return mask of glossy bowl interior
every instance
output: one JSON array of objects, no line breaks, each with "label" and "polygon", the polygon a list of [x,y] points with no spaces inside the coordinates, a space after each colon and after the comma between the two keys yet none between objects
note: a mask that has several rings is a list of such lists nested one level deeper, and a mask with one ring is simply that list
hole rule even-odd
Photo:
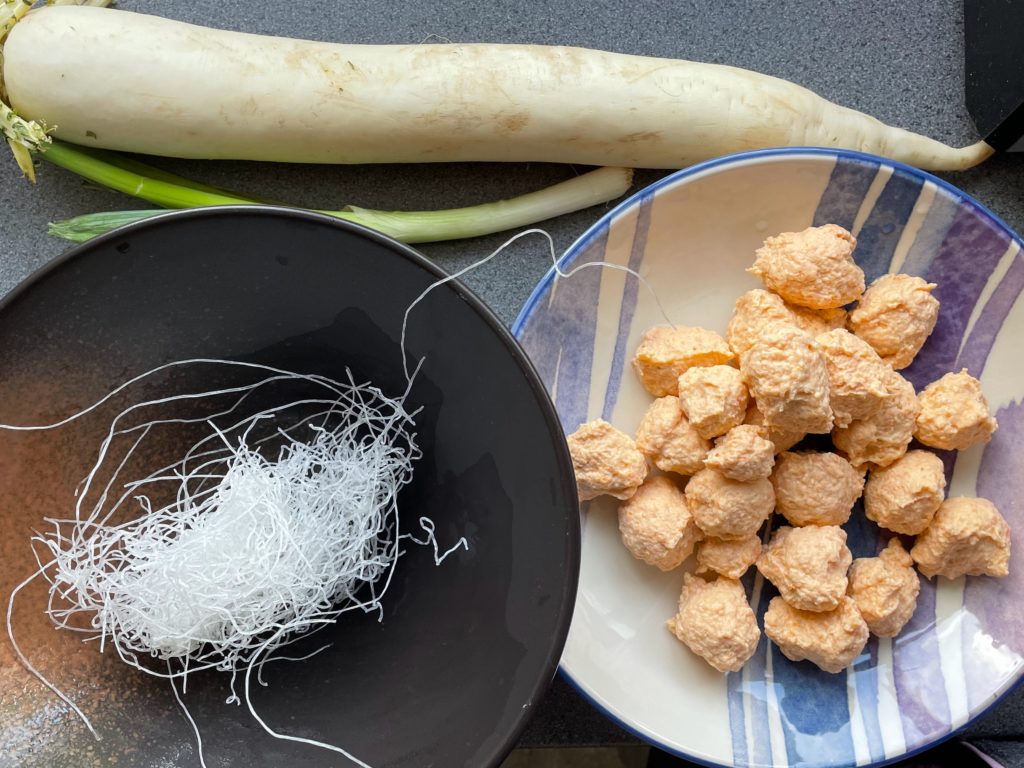
[{"label": "glossy bowl interior", "polygon": [[[601,710],[633,732],[669,751],[707,764],[746,766],[844,766],[880,764],[932,745],[976,717],[1020,679],[1024,665],[1024,507],[1020,500],[1024,487],[1024,358],[1018,349],[1024,329],[1024,263],[1020,240],[983,207],[935,177],[870,156],[844,152],[798,149],[757,152],[720,159],[671,175],[630,199],[595,224],[562,258],[564,269],[595,260],[627,265],[643,274],[674,322],[724,331],[737,296],[759,284],[745,270],[765,236],[831,222],[850,228],[859,238],[856,256],[869,281],[887,272],[917,273],[938,284],[935,294],[942,304],[937,328],[906,375],[919,389],[948,371],[966,368],[980,379],[1001,427],[991,443],[947,458],[951,495],[982,495],[995,501],[1012,526],[1016,553],[1009,578],[924,582],[915,616],[896,640],[873,639],[849,671],[831,676],[807,662],[791,663],[764,639],[742,672],[721,676],[667,633],[663,622],[675,613],[682,573],[662,573],[633,559],[619,541],[614,503],[606,497],[582,506],[584,533],[579,597],[561,668],[570,681]],[[548,274],[525,306],[514,329],[550,390],[567,434],[585,420],[602,417],[631,435],[650,401],[627,362],[645,328],[666,322],[648,288],[619,271],[589,269],[567,280]],[[847,528],[854,557],[876,554],[880,531],[856,510]],[[751,569],[743,580],[759,617],[773,593]]]},{"label": "glossy bowl interior", "polygon": [[[372,766],[494,766],[511,746],[555,671],[571,615],[576,586],[579,532],[575,489],[560,427],[541,382],[505,327],[458,282],[434,290],[410,316],[408,350],[412,360],[425,359],[408,398],[424,455],[399,500],[403,529],[413,530],[420,515],[432,517],[443,550],[465,535],[470,546],[436,567],[431,549],[407,544],[384,602],[384,616],[347,614],[335,625],[288,648],[286,655],[301,656],[329,642],[332,646],[308,661],[267,665],[266,688],[254,685],[253,704],[269,726],[283,733],[335,743]],[[442,273],[412,250],[366,230],[320,216],[279,209],[249,207],[170,214],[84,244],[28,281],[0,306],[0,423],[47,423],[76,411],[133,376],[168,361],[205,357],[259,362],[291,370],[371,381],[393,397],[405,392],[398,342],[404,309]],[[38,581],[17,599],[14,630],[31,660],[91,715],[103,741],[95,742],[80,723],[16,663],[6,640],[0,642],[0,753],[20,767],[198,766],[193,736],[165,681],[144,676],[74,635],[51,631],[42,612],[46,592]],[[34,570],[27,538],[45,515],[66,514],[116,407],[49,432],[0,434],[0,597]],[[227,676],[209,673],[191,677],[185,699],[202,733],[207,766],[339,766],[347,762],[335,753],[268,737],[243,706],[227,705]],[[186,391],[212,383],[211,368],[196,366],[130,390],[123,399]]]}]

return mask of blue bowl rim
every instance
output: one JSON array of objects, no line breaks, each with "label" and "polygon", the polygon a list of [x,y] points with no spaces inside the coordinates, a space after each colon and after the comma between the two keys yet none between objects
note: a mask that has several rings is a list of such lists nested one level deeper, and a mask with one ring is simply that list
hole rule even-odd
[{"label": "blue bowl rim", "polygon": [[[884,165],[931,183],[961,203],[968,205],[982,217],[1004,231],[1024,250],[1024,240],[996,214],[973,197],[937,176],[909,165],[880,156],[851,150],[811,147],[785,147],[749,151],[722,156],[673,172],[635,193],[606,213],[575,240],[558,260],[545,274],[531,293],[511,327],[512,334],[519,339],[524,326],[541,298],[556,278],[559,270],[565,270],[599,234],[610,226],[614,219],[665,187],[709,170],[766,158],[791,157],[826,157],[849,160],[879,166]],[[704,757],[688,753],[657,741],[610,711],[590,694],[560,663],[559,674],[588,703],[626,732],[668,754],[710,768],[730,768],[727,764],[713,762]],[[880,768],[921,753],[957,735],[993,709],[1024,683],[1023,673],[1001,694],[981,710],[972,714],[962,725],[904,753],[863,765],[858,768]],[[855,768],[851,765],[832,768]]]},{"label": "blue bowl rim", "polygon": [[727,155],[699,163],[671,173],[630,196],[603,215],[570,245],[554,266],[548,269],[527,299],[511,327],[511,333],[517,338],[540,298],[557,276],[558,270],[564,270],[594,238],[616,218],[645,198],[679,181],[712,169],[763,158],[808,156],[842,158],[875,165],[885,165],[932,183],[960,202],[965,203],[1006,233],[1024,249],[1024,239],[996,214],[976,199],[939,177],[909,165],[876,155],[850,150],[815,147],[786,147],[755,150]]}]

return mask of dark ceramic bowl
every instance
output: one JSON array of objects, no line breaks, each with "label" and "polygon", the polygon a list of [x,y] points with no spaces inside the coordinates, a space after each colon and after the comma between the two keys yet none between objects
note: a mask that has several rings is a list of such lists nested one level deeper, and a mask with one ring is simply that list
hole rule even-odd
[{"label": "dark ceramic bowl", "polygon": [[[559,422],[542,384],[506,328],[463,286],[454,281],[433,291],[411,315],[408,342],[410,357],[426,359],[410,395],[424,456],[399,501],[405,529],[423,514],[434,519],[442,547],[466,535],[470,546],[436,567],[430,549],[409,545],[384,600],[384,616],[345,614],[338,623],[288,649],[295,656],[332,642],[332,646],[308,661],[267,666],[265,687],[254,687],[253,704],[270,727],[283,733],[335,743],[376,768],[404,766],[494,766],[507,754],[556,669],[571,617],[579,563],[578,509],[571,467]],[[367,230],[318,215],[265,206],[173,213],[111,233],[77,248],[30,279],[0,305],[0,423],[45,423],[74,412],[127,379],[167,361],[201,357],[244,360],[343,379],[346,368],[392,395],[405,391],[398,346],[403,311],[442,272],[411,249]],[[103,741],[94,741],[79,721],[16,664],[6,639],[0,642],[0,754],[17,766],[199,766],[193,735],[165,681],[144,675],[68,632],[53,632],[43,614],[45,585],[38,583],[18,597],[14,627],[20,643],[37,667],[90,713]],[[34,570],[27,540],[43,516],[70,510],[76,485],[92,463],[103,422],[86,419],[55,431],[0,434],[0,597]],[[220,673],[190,676],[186,701],[201,731],[207,766],[340,766],[348,763],[335,753],[268,737],[244,707],[225,703],[229,681]]]}]

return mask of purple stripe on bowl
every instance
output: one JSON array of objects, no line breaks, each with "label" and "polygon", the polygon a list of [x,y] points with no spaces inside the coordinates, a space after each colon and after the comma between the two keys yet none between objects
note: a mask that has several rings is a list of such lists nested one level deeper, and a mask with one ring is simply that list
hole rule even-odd
[{"label": "purple stripe on bowl", "polygon": [[[872,760],[879,760],[885,757],[878,707],[878,671],[877,667],[878,651],[877,639],[872,637],[861,658],[854,667],[852,675],[869,748],[869,752]],[[876,524],[866,518],[864,513],[862,500],[858,500],[851,513],[850,519],[844,527],[848,537],[847,544],[855,558],[873,557],[877,555],[884,537]]]},{"label": "purple stripe on bowl", "polygon": [[533,313],[521,332],[520,341],[529,352],[530,359],[549,392],[553,386],[556,372],[560,343],[556,341],[551,331],[556,322],[545,306]]},{"label": "purple stripe on bowl", "polygon": [[930,267],[944,240],[949,229],[952,225],[960,206],[959,201],[941,190],[937,190],[923,222],[908,252],[900,271],[907,274],[924,275]]},{"label": "purple stripe on bowl", "polygon": [[[977,495],[990,499],[1011,523],[1011,546],[1010,575],[1004,578],[978,577],[967,578],[963,604],[984,631],[977,637],[990,638],[993,646],[1024,656],[1024,602],[1019,598],[1024,591],[1024,566],[1021,562],[1021,553],[1024,549],[1024,529],[1019,525],[1024,508],[1021,499],[1024,494],[1024,475],[1021,471],[1020,456],[1024,449],[1024,403],[1014,403],[996,411],[999,429],[984,450],[977,480]],[[985,663],[985,654],[971,647],[971,635],[965,635],[964,657],[970,705],[984,704],[988,696],[1004,682],[997,667]]]},{"label": "purple stripe on bowl", "polygon": [[520,331],[519,341],[529,352],[530,359],[549,392],[553,389],[558,367],[558,360],[561,349],[561,340],[556,334],[558,329],[565,326],[548,305],[552,295],[548,294],[537,307]]},{"label": "purple stripe on bowl", "polygon": [[948,372],[954,367],[963,336],[970,317],[991,273],[1009,245],[1009,236],[991,223],[979,218],[971,206],[962,204],[936,256],[926,274],[926,279],[938,285],[933,294],[940,302],[939,318],[935,330],[912,365],[903,372],[919,389]]},{"label": "purple stripe on bowl", "polygon": [[[730,713],[738,709],[742,714],[745,700],[748,700],[751,737],[751,743],[747,745],[747,736],[744,720],[729,719],[734,753],[734,764],[738,766],[754,765],[761,766],[773,764],[768,717],[768,686],[766,662],[770,651],[768,639],[762,634],[755,652],[745,667],[746,683],[739,674],[730,674],[726,679]],[[758,617],[762,616],[774,591],[771,586],[764,581],[755,568],[751,568],[741,579],[747,594],[752,597],[756,589],[760,588],[758,603],[752,607]],[[737,749],[738,742],[743,744],[742,754],[746,757],[741,761]],[[780,694],[777,687],[775,693],[777,698]]]},{"label": "purple stripe on bowl", "polygon": [[737,766],[746,766],[750,764],[747,746],[746,731],[743,697],[735,693],[742,690],[742,671],[727,674],[726,678],[729,722],[732,750],[732,763]]},{"label": "purple stripe on bowl", "polygon": [[862,655],[861,660],[854,667],[854,682],[858,703],[859,703],[868,744],[870,759],[877,762],[885,758],[885,751],[878,709],[879,697],[878,638],[872,636]]},{"label": "purple stripe on bowl", "polygon": [[[596,329],[596,321],[601,278],[601,269],[586,269],[573,276],[571,290],[564,285],[556,285],[550,304],[540,306],[521,332],[521,344],[530,351],[531,357],[549,391],[556,389],[555,403],[564,429],[568,434],[586,420]],[[603,260],[608,237],[606,226],[599,235],[589,242],[581,254],[578,263]]]},{"label": "purple stripe on bowl", "polygon": [[950,731],[951,724],[950,712],[939,658],[938,641],[933,627],[935,612],[935,582],[922,579],[921,590],[916,611],[900,635],[893,640],[893,660],[896,691],[906,743],[911,746],[927,743]]},{"label": "purple stripe on bowl", "polygon": [[857,244],[858,263],[864,271],[868,283],[888,272],[893,254],[920,194],[924,179],[913,177],[902,171],[895,171],[886,184],[857,235]]},{"label": "purple stripe on bowl", "polygon": [[983,309],[965,344],[954,369],[967,368],[976,375],[980,375],[998,333],[1011,309],[1024,289],[1024,258],[1019,250],[1006,273],[996,288]]},{"label": "purple stripe on bowl", "polygon": [[880,167],[878,163],[838,157],[831,173],[829,183],[821,197],[813,218],[813,226],[820,226],[830,223],[837,224],[847,229],[851,228],[864,198],[874,179],[874,175],[870,170]]},{"label": "purple stripe on bowl", "polygon": [[[969,317],[998,256],[992,256],[993,251],[1005,252],[1005,245],[993,244],[993,238],[980,227],[974,209],[958,204],[948,226],[943,226],[942,206],[950,197],[940,190],[933,205],[939,205],[938,212],[925,223],[943,230],[941,243],[932,257],[928,259],[924,249],[910,249],[917,263],[904,265],[906,271],[921,272],[927,279],[940,285],[935,292],[941,303],[939,321],[934,332],[914,363],[902,372],[918,389],[952,369]],[[936,597],[934,582],[923,580],[917,610],[899,637],[893,640],[893,671],[905,739],[908,745],[926,743],[950,731],[951,718],[934,624]],[[977,270],[964,270],[963,266],[967,252],[978,258]],[[951,456],[944,456],[948,477],[952,468]]]},{"label": "purple stripe on bowl", "polygon": [[[602,414],[602,418],[609,421],[617,400],[626,357],[629,352],[626,348],[637,303],[637,296],[640,285],[639,280],[626,273],[615,347]],[[635,272],[639,272],[643,262],[650,225],[654,193],[652,192],[640,198],[637,214],[637,221],[628,264],[629,268]]]},{"label": "purple stripe on bowl", "polygon": [[[574,430],[587,419],[592,367],[597,325],[597,317],[601,280],[601,269],[586,269],[569,278],[576,283],[572,290],[556,290],[553,311],[559,317],[568,318],[573,328],[557,331],[556,337],[571,342],[562,345],[555,402],[558,412],[567,430]],[[607,241],[607,230],[603,237],[591,242],[588,247],[581,255],[580,263],[603,260]]]}]

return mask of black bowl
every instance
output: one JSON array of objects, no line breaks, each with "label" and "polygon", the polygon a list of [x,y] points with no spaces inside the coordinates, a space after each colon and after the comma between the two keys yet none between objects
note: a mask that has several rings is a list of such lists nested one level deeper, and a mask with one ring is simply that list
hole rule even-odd
[{"label": "black bowl", "polygon": [[[578,511],[571,467],[557,416],[531,365],[505,328],[463,285],[453,281],[431,292],[410,317],[408,352],[425,361],[410,395],[424,454],[399,502],[406,530],[423,514],[434,520],[442,547],[465,535],[470,546],[436,567],[430,549],[409,545],[384,600],[384,616],[346,614],[337,624],[287,649],[296,656],[332,642],[332,646],[307,661],[267,665],[265,687],[254,686],[253,704],[271,729],[339,745],[372,766],[494,766],[506,755],[554,673],[570,623],[579,563]],[[31,278],[0,305],[0,423],[45,423],[78,410],[128,378],[168,361],[202,357],[245,360],[343,379],[346,368],[396,397],[405,390],[398,344],[403,313],[415,296],[444,274],[411,249],[370,231],[328,217],[272,207],[237,207],[173,213],[121,229],[76,248]],[[0,643],[0,751],[20,766],[198,766],[193,735],[165,681],[144,675],[71,633],[51,631],[42,612],[46,586],[38,582],[18,597],[13,627],[30,660],[90,713],[103,740],[95,742],[78,720],[16,666],[6,640]],[[33,571],[27,539],[44,515],[61,516],[71,509],[75,486],[93,461],[103,423],[99,415],[46,433],[0,433],[0,597]],[[202,734],[207,765],[336,766],[349,764],[337,754],[267,736],[244,707],[225,703],[229,682],[221,672],[190,677],[186,702]]]}]

